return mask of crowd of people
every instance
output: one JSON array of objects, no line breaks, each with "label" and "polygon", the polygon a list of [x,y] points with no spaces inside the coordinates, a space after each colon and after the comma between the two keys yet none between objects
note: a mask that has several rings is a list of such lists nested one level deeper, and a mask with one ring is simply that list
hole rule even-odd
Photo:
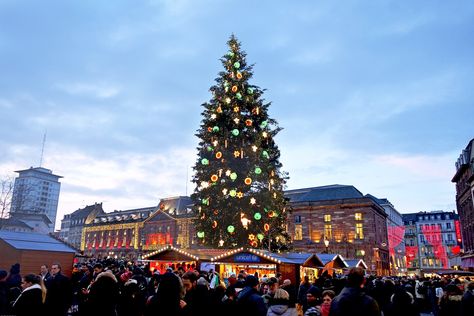
[{"label": "crowd of people", "polygon": [[270,276],[247,273],[243,270],[224,279],[214,271],[198,271],[184,265],[173,266],[162,272],[150,270],[148,266],[108,259],[101,261],[91,261],[76,265],[70,278],[61,273],[61,265],[56,263],[40,266],[38,274],[20,274],[20,264],[13,265],[9,271],[0,270],[0,315],[62,315],[145,316],[149,315],[182,316],[216,315],[276,316],[339,316],[358,315],[371,316],[418,315],[422,312],[440,316],[448,315],[459,316],[474,315],[474,283],[467,278],[462,281],[456,278],[367,277],[361,268],[353,268],[345,276],[333,277],[325,273],[312,283],[306,275],[300,284],[294,284],[288,279],[282,279],[281,275]]}]

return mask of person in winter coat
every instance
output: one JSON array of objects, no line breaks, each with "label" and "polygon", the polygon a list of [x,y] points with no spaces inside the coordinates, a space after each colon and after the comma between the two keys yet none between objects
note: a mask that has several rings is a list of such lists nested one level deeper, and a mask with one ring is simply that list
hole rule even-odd
[{"label": "person in winter coat", "polygon": [[318,287],[314,286],[311,286],[308,290],[306,294],[307,308],[305,312],[304,310],[304,315],[307,316],[319,316],[321,315],[320,310],[320,306],[317,305],[319,304],[321,297],[321,292]]},{"label": "person in winter coat", "polygon": [[270,305],[268,309],[267,316],[297,316],[297,311],[295,307],[289,307],[290,303],[290,298],[289,293],[285,290],[280,288],[275,291],[273,298],[270,302]]},{"label": "person in winter coat", "polygon": [[20,295],[16,300],[13,305],[13,311],[14,315],[19,316],[42,315],[44,314],[44,305],[45,294],[44,290],[45,288],[41,286],[41,280],[39,276],[33,274],[29,274],[24,277],[22,281],[21,286],[23,290]]},{"label": "person in winter coat", "polygon": [[8,274],[6,270],[0,270],[0,315],[3,315],[8,313],[9,302],[8,301],[8,291],[9,289],[5,280]]},{"label": "person in winter coat", "polygon": [[368,316],[380,316],[381,314],[378,304],[373,298],[365,294],[362,290],[362,288],[365,282],[364,273],[364,269],[358,268],[352,268],[349,272],[346,285],[342,290],[340,294],[332,300],[329,316],[357,316],[361,315]]},{"label": "person in winter coat", "polygon": [[439,316],[456,316],[461,314],[461,302],[463,294],[461,290],[454,284],[447,285],[445,293],[440,302],[440,309]]},{"label": "person in winter coat", "polygon": [[394,293],[391,297],[390,302],[386,307],[384,312],[384,316],[397,316],[401,315],[408,316],[419,316],[420,314],[417,306],[411,293],[407,292],[403,287],[398,287],[400,288],[396,288]]},{"label": "person in winter coat", "polygon": [[115,276],[109,270],[98,274],[95,281],[93,282],[87,295],[86,308],[88,315],[115,316],[117,315],[117,305],[119,297],[119,287]]},{"label": "person in winter coat", "polygon": [[72,290],[71,283],[68,277],[64,276],[61,272],[61,266],[58,262],[51,265],[51,277],[46,280],[45,284],[47,289],[47,293],[45,305],[46,310],[49,316],[65,316],[71,304],[72,298]]},{"label": "person in winter coat", "polygon": [[245,282],[246,286],[240,291],[237,297],[237,308],[241,315],[252,316],[265,316],[267,313],[267,309],[263,299],[259,294],[257,289],[259,284],[258,279],[252,275],[248,275]]},{"label": "person in winter coat", "polygon": [[473,281],[465,285],[466,289],[461,302],[461,315],[463,316],[474,315],[474,281]]},{"label": "person in winter coat", "polygon": [[151,298],[146,308],[145,315],[157,315],[176,316],[180,316],[184,314],[183,310],[186,306],[186,302],[180,298],[185,295],[184,294],[183,284],[180,278],[171,272],[166,272],[165,274],[161,275],[156,294]]}]

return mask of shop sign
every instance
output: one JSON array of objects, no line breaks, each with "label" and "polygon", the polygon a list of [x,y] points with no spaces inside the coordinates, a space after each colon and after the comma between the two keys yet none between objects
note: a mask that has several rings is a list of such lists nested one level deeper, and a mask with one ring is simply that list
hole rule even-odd
[{"label": "shop sign", "polygon": [[254,254],[246,253],[242,253],[234,255],[234,262],[239,263],[244,263],[242,262],[249,263],[261,262],[261,258],[258,256]]}]

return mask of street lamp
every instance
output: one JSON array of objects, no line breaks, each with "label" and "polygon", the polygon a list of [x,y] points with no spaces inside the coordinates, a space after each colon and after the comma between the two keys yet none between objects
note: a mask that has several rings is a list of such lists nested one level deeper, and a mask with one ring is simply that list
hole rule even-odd
[{"label": "street lamp", "polygon": [[329,247],[329,241],[327,238],[324,240],[324,244],[326,248],[325,253],[329,253],[328,249]]}]

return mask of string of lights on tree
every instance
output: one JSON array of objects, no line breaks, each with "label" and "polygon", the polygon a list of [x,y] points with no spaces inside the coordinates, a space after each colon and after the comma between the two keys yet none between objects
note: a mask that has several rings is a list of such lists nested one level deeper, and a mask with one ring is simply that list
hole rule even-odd
[{"label": "string of lights on tree", "polygon": [[202,244],[214,247],[230,248],[244,246],[256,248],[270,248],[274,250],[287,249],[289,238],[285,230],[286,204],[283,194],[287,174],[281,171],[280,152],[274,141],[275,135],[281,130],[276,121],[268,117],[268,108],[271,103],[266,103],[262,97],[264,91],[248,82],[252,75],[252,66],[246,63],[246,53],[240,50],[240,44],[233,35],[228,42],[229,51],[221,58],[225,70],[220,72],[215,85],[210,88],[212,99],[203,105],[201,126],[196,135],[201,139],[198,148],[198,158],[194,168],[195,172],[193,180],[196,184],[196,188],[192,196],[198,216],[195,222],[198,240]]}]

